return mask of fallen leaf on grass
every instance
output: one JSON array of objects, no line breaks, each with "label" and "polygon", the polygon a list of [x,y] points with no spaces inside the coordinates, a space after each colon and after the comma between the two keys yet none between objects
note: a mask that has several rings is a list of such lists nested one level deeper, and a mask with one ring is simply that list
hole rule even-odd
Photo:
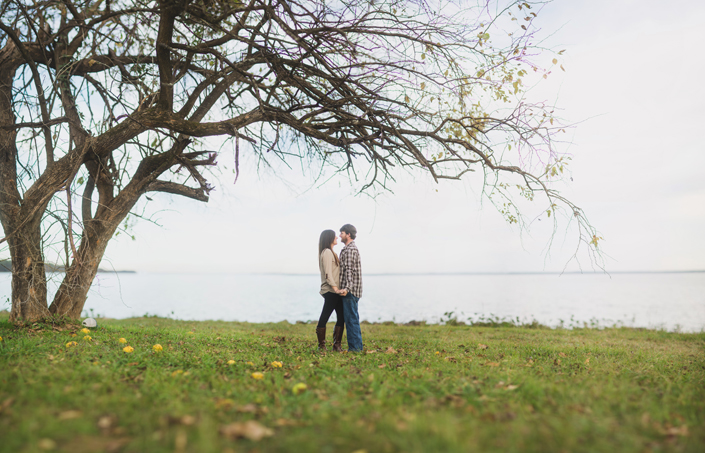
[{"label": "fallen leaf on grass", "polygon": [[517,389],[520,386],[516,385],[506,385],[508,386],[504,389],[509,391]]},{"label": "fallen leaf on grass", "polygon": [[304,383],[297,383],[297,384],[293,386],[292,391],[295,395],[297,395],[301,393],[306,391],[308,388],[306,384]]},{"label": "fallen leaf on grass", "polygon": [[381,369],[386,367],[386,364],[382,364],[377,367]]},{"label": "fallen leaf on grass", "polygon": [[56,449],[57,445],[55,441],[51,439],[45,438],[44,439],[40,439],[37,444],[38,448],[42,450],[52,450]]},{"label": "fallen leaf on grass", "polygon": [[455,357],[445,357],[444,359],[447,361],[454,363],[458,362],[457,361]]},{"label": "fallen leaf on grass", "polygon": [[118,342],[122,344],[128,343],[126,342],[128,341],[124,338],[119,338]]},{"label": "fallen leaf on grass", "polygon": [[232,399],[226,398],[216,398],[215,401],[215,405],[216,409],[223,409],[227,410],[232,408],[233,406],[234,408],[235,403]]},{"label": "fallen leaf on grass", "polygon": [[269,437],[273,436],[274,432],[273,430],[264,426],[256,421],[251,420],[243,423],[236,422],[221,426],[220,429],[220,433],[224,436],[232,440],[242,438],[246,438],[253,441],[258,441],[265,437]]},{"label": "fallen leaf on grass", "polygon": [[375,350],[368,350],[367,349],[366,354],[372,354],[378,352]]},{"label": "fallen leaf on grass", "polygon": [[584,364],[587,365],[589,364],[590,360],[589,356],[585,361]]},{"label": "fallen leaf on grass", "polygon": [[0,414],[8,409],[13,403],[15,398],[11,397],[9,398],[8,398],[0,404]]},{"label": "fallen leaf on grass", "polygon": [[258,412],[258,408],[255,404],[251,403],[246,404],[246,405],[238,407],[237,411],[243,413],[256,413]]},{"label": "fallen leaf on grass", "polygon": [[104,430],[108,430],[109,429],[115,424],[116,420],[117,419],[113,416],[107,415],[99,418],[97,425],[100,429]]},{"label": "fallen leaf on grass", "polygon": [[227,363],[229,365],[233,365],[237,362],[236,361],[231,359],[232,360],[228,360]]},{"label": "fallen leaf on grass", "polygon": [[557,366],[561,364],[561,360],[556,358],[555,360],[554,358],[554,365]]},{"label": "fallen leaf on grass", "polygon": [[499,367],[500,365],[500,363],[496,362],[487,362],[483,365],[485,366],[494,367]]},{"label": "fallen leaf on grass", "polygon": [[484,344],[478,344],[478,349],[484,350],[489,348],[488,345]]},{"label": "fallen leaf on grass", "polygon": [[298,423],[295,421],[282,418],[280,418],[275,421],[275,425],[280,427],[289,426],[298,426]]},{"label": "fallen leaf on grass", "polygon": [[126,353],[132,353],[134,350],[134,348],[130,346],[127,346],[123,348],[123,351]]},{"label": "fallen leaf on grass", "polygon": [[567,355],[565,353],[561,352],[559,352],[559,356],[562,357],[567,357]]},{"label": "fallen leaf on grass", "polygon": [[670,427],[666,429],[665,434],[669,436],[680,436],[685,437],[689,435],[688,425],[683,425],[679,427]]},{"label": "fallen leaf on grass", "polygon": [[261,380],[264,379],[264,374],[260,372],[255,372],[251,374],[251,377],[257,380]]},{"label": "fallen leaf on grass", "polygon": [[68,420],[75,419],[81,417],[82,413],[81,411],[75,410],[70,410],[62,412],[61,412],[58,417],[59,420]]},{"label": "fallen leaf on grass", "polygon": [[395,349],[390,346],[385,352],[387,354],[395,354],[398,352]]},{"label": "fallen leaf on grass", "polygon": [[85,334],[89,334],[90,332],[90,330],[86,328],[84,328],[80,330],[81,332]]}]

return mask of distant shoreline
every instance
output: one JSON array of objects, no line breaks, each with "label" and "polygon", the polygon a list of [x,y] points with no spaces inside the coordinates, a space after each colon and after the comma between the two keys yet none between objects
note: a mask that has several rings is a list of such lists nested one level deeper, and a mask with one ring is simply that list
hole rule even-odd
[{"label": "distant shoreline", "polygon": [[[64,266],[56,265],[45,263],[46,273],[65,273],[65,269]],[[12,273],[12,266],[11,261],[7,260],[2,260],[0,263],[0,273]],[[98,268],[98,273],[123,273],[134,274],[137,272],[133,270],[107,270]]]}]

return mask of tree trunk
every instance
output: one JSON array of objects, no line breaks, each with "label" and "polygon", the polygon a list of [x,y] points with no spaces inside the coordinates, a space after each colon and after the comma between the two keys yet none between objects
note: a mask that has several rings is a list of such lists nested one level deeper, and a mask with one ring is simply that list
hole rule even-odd
[{"label": "tree trunk", "polygon": [[61,315],[76,319],[80,317],[87,298],[87,294],[94,279],[108,243],[119,223],[114,221],[114,225],[107,225],[99,220],[91,219],[84,227],[84,235],[77,250],[77,254],[69,268],[49,309],[52,314]]},{"label": "tree trunk", "polygon": [[34,322],[46,318],[50,313],[47,307],[47,288],[45,270],[41,247],[41,237],[40,222],[32,222],[31,225],[23,227],[8,238],[12,262],[12,304],[10,316],[10,321],[14,323],[21,322]]}]

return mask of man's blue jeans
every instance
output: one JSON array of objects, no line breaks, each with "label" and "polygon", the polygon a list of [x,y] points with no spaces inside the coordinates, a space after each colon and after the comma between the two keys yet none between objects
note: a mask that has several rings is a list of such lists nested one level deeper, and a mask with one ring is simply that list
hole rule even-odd
[{"label": "man's blue jeans", "polygon": [[348,348],[349,352],[361,352],[363,349],[360,324],[359,322],[358,305],[359,298],[348,292],[348,295],[343,297],[343,307],[347,334]]}]

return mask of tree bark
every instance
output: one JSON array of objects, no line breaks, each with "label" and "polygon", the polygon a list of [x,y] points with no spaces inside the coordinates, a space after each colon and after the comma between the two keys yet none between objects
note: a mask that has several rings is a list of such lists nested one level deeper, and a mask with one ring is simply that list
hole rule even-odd
[{"label": "tree bark", "polygon": [[100,220],[92,219],[84,227],[84,233],[77,251],[77,255],[70,266],[66,270],[66,274],[49,309],[52,314],[65,316],[76,319],[80,317],[87,298],[88,291],[96,275],[109,240],[115,232],[119,222],[115,222],[107,225]]},{"label": "tree bark", "polygon": [[14,323],[23,322],[34,322],[46,318],[50,313],[47,307],[47,290],[45,270],[41,246],[41,233],[40,224],[38,220],[23,226],[8,239],[12,262],[12,304],[10,316],[10,321]]}]

